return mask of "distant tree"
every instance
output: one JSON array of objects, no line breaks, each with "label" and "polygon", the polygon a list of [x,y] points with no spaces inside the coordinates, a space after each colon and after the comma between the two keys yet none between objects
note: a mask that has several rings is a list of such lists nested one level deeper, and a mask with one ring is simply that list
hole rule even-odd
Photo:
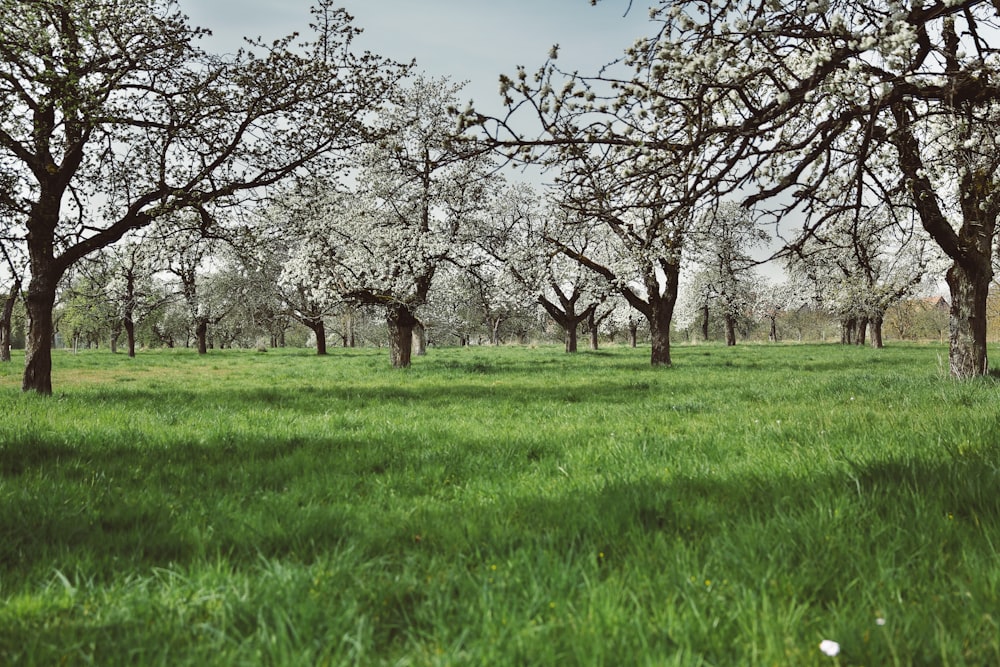
[{"label": "distant tree", "polygon": [[562,172],[560,203],[582,225],[598,225],[603,231],[599,234],[608,244],[594,247],[600,249],[598,255],[588,252],[589,248],[576,248],[556,238],[547,239],[564,254],[601,277],[648,321],[651,341],[651,366],[670,365],[670,329],[678,296],[683,246],[693,226],[692,210],[672,209],[665,204],[677,196],[673,179],[658,178],[655,168],[633,173],[628,155],[637,160],[642,155],[632,149],[610,150],[600,154],[581,156]]},{"label": "distant tree", "polygon": [[769,241],[771,236],[759,228],[747,210],[733,202],[723,202],[706,210],[692,240],[692,260],[700,269],[699,284],[705,298],[703,307],[706,311],[710,302],[714,302],[722,314],[724,324],[726,345],[736,345],[736,324],[739,317],[745,317],[751,309],[753,291],[758,282],[751,269],[755,262],[750,253],[753,249]]},{"label": "distant tree", "polygon": [[884,205],[866,208],[866,215],[859,217],[852,214],[829,222],[826,226],[798,244],[791,261],[816,278],[816,284],[826,304],[841,320],[842,344],[865,344],[867,331],[871,329],[871,344],[880,348],[883,344],[882,329],[886,311],[895,304],[912,295],[930,273],[942,264],[941,257],[921,231],[912,227],[901,228],[896,222],[897,217]]},{"label": "distant tree", "polygon": [[411,363],[413,332],[418,323],[416,310],[426,304],[439,266],[456,260],[463,227],[472,222],[482,209],[491,168],[469,138],[456,133],[454,120],[448,114],[461,87],[445,80],[416,79],[398,94],[399,101],[374,123],[385,139],[360,151],[353,191],[348,194],[330,184],[322,194],[303,203],[300,221],[308,227],[309,247],[298,254],[303,272],[311,266],[326,266],[321,291],[327,299],[358,305],[380,307],[385,314],[389,337],[390,362],[395,367],[407,367]]},{"label": "distant tree", "polygon": [[766,321],[768,325],[768,341],[777,342],[781,340],[778,324],[778,320],[785,314],[805,304],[805,300],[793,284],[786,282],[777,283],[761,279],[754,292],[753,305],[753,311],[757,317]]},{"label": "distant tree", "polygon": [[[604,230],[598,226],[589,226],[573,222],[563,212],[556,209],[547,215],[543,229],[545,258],[537,299],[548,314],[565,331],[565,352],[574,353],[578,348],[578,329],[581,323],[588,323],[588,330],[592,332],[591,346],[596,347],[597,310],[614,289],[605,277],[574,257],[586,257],[593,262],[609,263],[610,252],[604,242]],[[611,311],[607,308],[602,314],[602,319]]]}]

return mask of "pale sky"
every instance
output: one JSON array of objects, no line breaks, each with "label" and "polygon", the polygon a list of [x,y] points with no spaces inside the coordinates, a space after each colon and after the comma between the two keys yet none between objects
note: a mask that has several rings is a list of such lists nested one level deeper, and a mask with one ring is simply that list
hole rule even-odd
[{"label": "pale sky", "polygon": [[[593,8],[587,0],[342,0],[339,4],[355,17],[354,25],[364,29],[356,47],[401,61],[417,60],[417,69],[433,77],[448,75],[455,81],[468,81],[459,102],[474,98],[478,109],[499,113],[498,77],[502,73],[513,75],[517,65],[525,65],[530,73],[544,62],[552,44],[560,44],[559,64],[564,68],[592,75],[604,64],[621,56],[625,48],[650,31],[647,0],[634,0],[629,11],[629,0],[604,0]],[[191,23],[214,31],[212,41],[202,44],[211,51],[232,51],[239,47],[241,36],[261,36],[270,41],[294,31],[307,32],[313,0],[179,0],[181,9],[191,18]]]}]

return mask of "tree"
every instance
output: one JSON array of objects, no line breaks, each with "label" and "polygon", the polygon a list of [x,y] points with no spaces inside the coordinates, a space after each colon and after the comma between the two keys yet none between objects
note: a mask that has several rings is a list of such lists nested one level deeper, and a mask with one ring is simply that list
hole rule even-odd
[{"label": "tree", "polygon": [[185,218],[181,216],[161,227],[161,254],[165,261],[164,271],[173,275],[177,279],[176,293],[180,295],[186,307],[189,331],[193,331],[199,355],[208,352],[209,327],[222,321],[240,300],[240,295],[217,279],[219,254],[222,244],[221,240],[205,236],[199,225],[187,226]]},{"label": "tree", "polygon": [[726,345],[731,346],[736,344],[736,320],[751,309],[751,298],[756,281],[749,268],[755,263],[748,252],[755,247],[770,240],[769,235],[757,227],[756,223],[744,208],[733,202],[724,202],[706,211],[693,246],[694,262],[701,267],[701,274],[698,280],[706,300],[702,303],[706,316],[705,321],[706,327],[709,301],[714,301],[721,308],[725,329]]},{"label": "tree", "polygon": [[413,332],[418,323],[416,310],[427,302],[436,272],[442,264],[455,261],[462,229],[478,215],[486,194],[490,166],[470,139],[457,133],[448,112],[460,87],[447,81],[418,78],[398,93],[398,102],[375,122],[385,139],[360,151],[353,192],[347,194],[330,183],[317,189],[318,196],[303,202],[302,222],[309,227],[310,246],[300,254],[301,262],[326,267],[322,291],[326,298],[361,306],[376,306],[384,310],[389,337],[390,360],[394,367],[408,367],[411,362]]},{"label": "tree", "polygon": [[562,175],[560,204],[575,216],[581,225],[597,224],[608,244],[598,255],[573,247],[553,238],[547,239],[564,254],[603,278],[636,310],[643,314],[649,325],[651,344],[650,364],[654,366],[670,366],[670,328],[678,296],[683,246],[693,224],[690,210],[672,209],[666,203],[675,196],[673,179],[659,178],[654,169],[637,173],[621,166],[632,163],[622,152],[638,157],[631,149],[622,151],[615,148],[595,157],[580,157]]},{"label": "tree", "polygon": [[[578,350],[578,328],[581,323],[588,323],[593,336],[592,347],[596,345],[596,312],[601,303],[606,299],[611,288],[604,277],[579,261],[574,257],[586,257],[606,264],[610,258],[606,247],[603,243],[603,229],[598,226],[588,226],[571,222],[563,211],[556,209],[546,217],[542,231],[544,241],[542,247],[545,257],[537,288],[538,294],[537,299],[547,313],[565,332],[565,349],[569,354]],[[527,247],[538,247],[536,242]]]},{"label": "tree", "polygon": [[242,237],[234,246],[248,283],[247,291],[254,304],[253,313],[270,332],[272,346],[277,345],[290,320],[296,321],[307,327],[315,336],[317,353],[321,356],[327,353],[326,319],[338,312],[321,292],[324,254],[311,251],[310,244],[323,240],[309,238],[310,227],[301,223],[300,217],[310,210],[312,200],[323,196],[322,187],[317,191],[318,182],[308,179],[299,179],[266,206],[247,215],[249,222],[241,228]]},{"label": "tree", "polygon": [[[609,70],[589,80],[559,71],[552,59],[532,78],[506,79],[502,89],[510,103],[510,115],[500,119],[466,116],[485,126],[499,145],[541,147],[562,143],[641,146],[648,154],[664,154],[669,165],[698,154],[704,159],[678,167],[692,183],[688,204],[703,197],[737,196],[780,217],[802,215],[804,238],[844,214],[863,215],[864,207],[904,195],[924,229],[951,261],[947,276],[951,297],[949,366],[954,377],[972,377],[987,372],[985,310],[1000,201],[997,191],[1000,156],[1000,85],[996,83],[998,7],[983,0],[910,2],[887,0],[871,3],[828,0],[807,3],[766,0],[709,3],[698,0],[663,0],[652,10],[653,34],[629,48],[624,61],[632,74]],[[640,101],[665,126],[658,137],[634,136],[635,108]],[[511,116],[528,109],[541,121],[543,136],[525,137]],[[585,119],[596,132],[567,134],[567,125],[581,126]],[[593,114],[607,116],[598,127]]]},{"label": "tree", "polygon": [[762,279],[754,293],[753,310],[756,316],[767,321],[768,325],[768,340],[772,342],[779,342],[781,338],[778,327],[778,319],[784,314],[807,303],[798,289],[789,282],[775,283]]},{"label": "tree", "polygon": [[381,103],[403,69],[367,53],[358,57],[349,50],[356,31],[347,12],[332,9],[330,0],[319,0],[316,40],[296,46],[294,35],[268,44],[255,42],[231,57],[210,56],[194,44],[206,31],[190,27],[172,0],[122,0],[114,3],[89,0],[0,0],[0,15],[18,18],[0,24],[0,164],[18,174],[11,204],[23,221],[30,274],[26,297],[29,324],[23,390],[51,394],[52,311],[59,279],[83,257],[164,216],[188,207],[208,217],[208,206],[222,202],[231,204],[331,155],[333,151],[358,145],[371,137],[363,122],[368,112]]}]

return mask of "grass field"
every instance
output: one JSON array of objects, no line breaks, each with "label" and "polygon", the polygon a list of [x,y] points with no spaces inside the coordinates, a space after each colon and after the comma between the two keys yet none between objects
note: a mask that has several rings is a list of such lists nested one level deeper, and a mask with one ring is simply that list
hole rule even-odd
[{"label": "grass field", "polygon": [[[947,379],[945,347],[757,346],[678,346],[671,369],[650,369],[647,350],[616,348],[568,356],[556,348],[434,349],[405,372],[390,370],[385,351],[337,350],[324,359],[305,351],[143,352],[135,359],[102,352],[56,353],[53,397],[20,394],[21,357],[0,369],[0,665],[996,665],[1000,663],[1000,386],[994,377],[960,384]],[[837,657],[820,651],[823,639],[840,643]]]}]

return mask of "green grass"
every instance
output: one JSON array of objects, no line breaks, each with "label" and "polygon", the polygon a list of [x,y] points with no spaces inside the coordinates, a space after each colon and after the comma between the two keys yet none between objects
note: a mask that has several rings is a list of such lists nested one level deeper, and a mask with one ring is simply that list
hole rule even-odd
[{"label": "green grass", "polygon": [[[142,352],[136,359],[100,352],[56,355],[52,398],[20,394],[20,359],[0,370],[0,665],[341,665],[975,665],[1000,664],[1000,385],[992,377],[960,384],[947,379],[945,347],[897,345],[881,351],[833,346],[676,347],[673,369],[649,369],[648,351],[617,348],[568,356],[555,348],[435,349],[404,372],[391,370],[384,351],[336,350],[326,359],[302,351]],[[841,655],[827,658],[817,647],[823,638],[840,642]]]}]

